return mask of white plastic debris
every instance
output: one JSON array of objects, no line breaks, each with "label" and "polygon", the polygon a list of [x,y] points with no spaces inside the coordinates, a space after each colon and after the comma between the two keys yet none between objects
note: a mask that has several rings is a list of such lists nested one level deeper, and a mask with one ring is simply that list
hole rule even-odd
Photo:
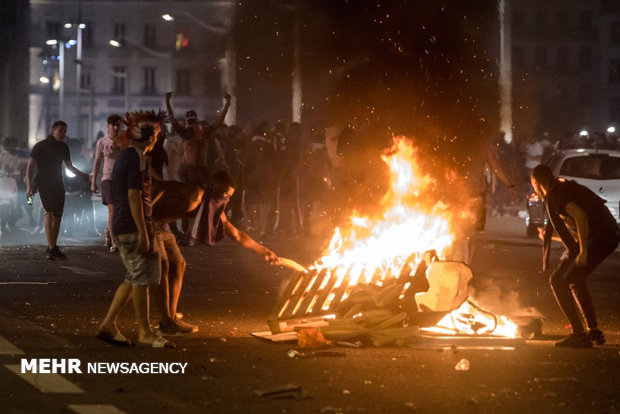
[{"label": "white plastic debris", "polygon": [[469,360],[465,359],[461,359],[455,366],[455,370],[458,371],[469,371],[470,369],[470,364]]}]

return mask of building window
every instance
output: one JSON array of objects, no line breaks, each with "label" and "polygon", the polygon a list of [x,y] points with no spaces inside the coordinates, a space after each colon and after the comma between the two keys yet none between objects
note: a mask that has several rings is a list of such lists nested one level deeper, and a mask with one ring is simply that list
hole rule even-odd
[{"label": "building window", "polygon": [[144,29],[144,33],[143,42],[144,46],[152,48],[156,48],[157,46],[157,38],[156,34],[157,34],[156,26],[152,24],[145,24]]},{"label": "building window", "polygon": [[113,72],[114,72],[112,86],[112,94],[120,95],[124,93],[126,85],[125,84],[126,68],[121,66],[117,66],[112,68]]},{"label": "building window", "polygon": [[579,21],[579,26],[582,28],[591,28],[593,19],[592,11],[588,10],[584,10],[580,12]]},{"label": "building window", "polygon": [[610,30],[610,44],[614,46],[620,46],[620,21],[614,21],[611,23]]},{"label": "building window", "polygon": [[565,68],[568,66],[569,62],[569,52],[568,47],[564,46],[562,46],[558,48],[557,53],[557,65],[560,67]]},{"label": "building window", "polygon": [[188,95],[191,93],[190,76],[190,71],[186,69],[180,69],[176,71],[176,92],[181,95]]},{"label": "building window", "polygon": [[514,67],[519,68],[525,67],[524,66],[525,62],[524,55],[524,48],[519,46],[513,48],[512,55],[513,63]]},{"label": "building window", "polygon": [[80,87],[82,89],[90,89],[92,85],[91,80],[91,69],[86,67],[82,66],[81,74]]},{"label": "building window", "polygon": [[206,68],[205,77],[205,95],[212,96],[219,95],[221,91],[221,83],[220,74],[216,65],[211,66]]},{"label": "building window", "polygon": [[114,40],[120,41],[122,46],[122,44],[124,40],[126,31],[125,30],[125,23],[114,22],[113,40]]},{"label": "building window", "polygon": [[591,47],[588,46],[584,46],[580,48],[579,53],[579,67],[582,69],[587,69],[591,68],[592,55],[592,51]]},{"label": "building window", "polygon": [[536,67],[542,67],[546,66],[547,60],[547,53],[546,48],[542,46],[539,46],[535,48],[534,62]]},{"label": "building window", "polygon": [[610,59],[609,64],[609,82],[612,83],[620,83],[620,59]]},{"label": "building window", "polygon": [[46,21],[45,24],[45,29],[46,39],[44,40],[59,39],[60,37],[60,23],[55,21]]},{"label": "building window", "polygon": [[144,81],[143,86],[143,90],[145,94],[156,94],[155,81],[155,76],[156,68],[152,67],[143,67],[143,77]]},{"label": "building window", "polygon": [[82,43],[84,48],[92,48],[95,46],[94,43],[94,30],[93,23],[89,21],[85,23],[86,27],[82,30]]}]

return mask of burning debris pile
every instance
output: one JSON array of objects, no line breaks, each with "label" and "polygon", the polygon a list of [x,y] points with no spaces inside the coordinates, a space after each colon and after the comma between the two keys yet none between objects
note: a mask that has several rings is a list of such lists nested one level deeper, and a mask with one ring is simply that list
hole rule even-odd
[{"label": "burning debris pile", "polygon": [[325,254],[304,272],[296,273],[282,294],[269,323],[271,332],[275,334],[312,326],[320,328],[327,339],[341,341],[367,338],[376,346],[388,344],[403,344],[420,333],[483,335],[515,337],[517,329],[515,324],[503,317],[498,317],[477,305],[468,297],[467,286],[472,277],[470,268],[461,262],[442,260],[456,239],[451,226],[455,217],[440,200],[431,205],[426,196],[435,181],[419,171],[415,150],[410,141],[400,137],[394,141],[394,146],[381,157],[390,169],[390,188],[381,201],[383,214],[373,217],[353,216],[347,229],[337,228]]}]

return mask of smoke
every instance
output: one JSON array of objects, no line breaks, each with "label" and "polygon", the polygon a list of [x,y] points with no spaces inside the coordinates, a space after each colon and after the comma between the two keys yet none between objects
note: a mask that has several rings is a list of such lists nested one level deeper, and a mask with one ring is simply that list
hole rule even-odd
[{"label": "smoke", "polygon": [[474,299],[474,301],[482,307],[499,315],[505,315],[509,317],[520,317],[524,316],[539,317],[543,315],[535,308],[531,306],[526,307],[521,304],[519,297],[519,292],[515,290],[506,291],[494,280],[484,279],[477,288],[470,287],[469,295]]}]

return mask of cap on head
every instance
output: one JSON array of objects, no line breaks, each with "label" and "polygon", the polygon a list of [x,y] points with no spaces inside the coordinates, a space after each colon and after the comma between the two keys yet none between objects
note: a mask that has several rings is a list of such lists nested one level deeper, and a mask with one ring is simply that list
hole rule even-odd
[{"label": "cap on head", "polygon": [[192,121],[196,121],[198,117],[197,118],[197,114],[194,110],[190,110],[186,112],[185,117],[186,121],[188,122]]}]

